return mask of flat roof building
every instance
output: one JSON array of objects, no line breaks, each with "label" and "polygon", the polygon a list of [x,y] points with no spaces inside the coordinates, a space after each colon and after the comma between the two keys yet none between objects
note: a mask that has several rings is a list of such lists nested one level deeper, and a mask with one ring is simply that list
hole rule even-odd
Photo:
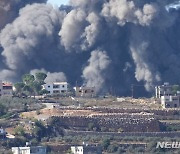
[{"label": "flat roof building", "polygon": [[35,146],[33,147],[12,147],[12,153],[15,154],[46,154],[46,147],[42,146]]},{"label": "flat roof building", "polygon": [[13,87],[12,83],[6,82],[4,82],[0,81],[0,96],[10,96],[10,98],[13,94]]},{"label": "flat roof building", "polygon": [[88,87],[83,86],[79,87],[74,87],[76,97],[94,97],[96,95],[95,88],[96,87]]},{"label": "flat roof building", "polygon": [[47,90],[50,95],[57,94],[62,94],[67,93],[68,89],[68,83],[66,82],[53,82],[51,83],[47,83],[43,85],[43,89]]}]

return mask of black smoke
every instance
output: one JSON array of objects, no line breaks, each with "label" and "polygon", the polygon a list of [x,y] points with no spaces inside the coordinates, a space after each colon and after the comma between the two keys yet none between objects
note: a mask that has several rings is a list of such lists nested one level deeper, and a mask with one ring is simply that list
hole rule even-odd
[{"label": "black smoke", "polygon": [[0,0],[0,11],[1,15],[0,26],[2,29],[0,35],[1,53],[0,74],[0,78],[4,80],[19,81],[21,75],[25,73],[33,72],[33,70],[42,70],[49,73],[54,79],[66,80],[73,85],[77,83],[96,87],[97,91],[102,92],[110,92],[116,95],[131,95],[131,84],[143,85],[147,91],[151,91],[155,85],[166,81],[175,84],[180,84],[180,51],[179,13],[178,11],[168,12],[164,7],[175,1],[164,1],[154,0],[148,1],[136,0],[132,1],[128,0],[71,0],[67,6],[62,6],[58,9],[51,6],[44,1],[24,1],[18,0],[14,1]]}]

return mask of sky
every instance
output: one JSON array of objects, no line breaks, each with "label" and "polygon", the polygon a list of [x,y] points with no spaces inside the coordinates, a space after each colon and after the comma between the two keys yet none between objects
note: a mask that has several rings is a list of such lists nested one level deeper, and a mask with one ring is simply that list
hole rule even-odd
[{"label": "sky", "polygon": [[48,2],[54,5],[56,5],[60,6],[62,4],[67,4],[68,2],[68,0],[48,0]]}]

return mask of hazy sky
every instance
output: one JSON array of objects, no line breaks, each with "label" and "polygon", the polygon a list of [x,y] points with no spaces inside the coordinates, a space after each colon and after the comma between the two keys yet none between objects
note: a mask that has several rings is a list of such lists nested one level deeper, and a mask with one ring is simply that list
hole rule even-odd
[{"label": "hazy sky", "polygon": [[62,4],[67,4],[68,2],[68,0],[48,0],[48,2],[54,5],[58,5],[58,6]]}]

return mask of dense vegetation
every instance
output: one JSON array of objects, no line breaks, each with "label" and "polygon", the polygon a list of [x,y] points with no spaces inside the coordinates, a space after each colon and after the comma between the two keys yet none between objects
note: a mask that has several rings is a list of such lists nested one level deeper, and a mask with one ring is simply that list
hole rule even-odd
[{"label": "dense vegetation", "polygon": [[39,72],[34,75],[36,76],[29,74],[24,74],[22,77],[22,82],[15,83],[14,86],[16,90],[15,89],[15,94],[19,96],[28,95],[38,95],[47,93],[47,91],[42,89],[42,86],[45,82],[44,81],[47,76],[45,73]]}]

